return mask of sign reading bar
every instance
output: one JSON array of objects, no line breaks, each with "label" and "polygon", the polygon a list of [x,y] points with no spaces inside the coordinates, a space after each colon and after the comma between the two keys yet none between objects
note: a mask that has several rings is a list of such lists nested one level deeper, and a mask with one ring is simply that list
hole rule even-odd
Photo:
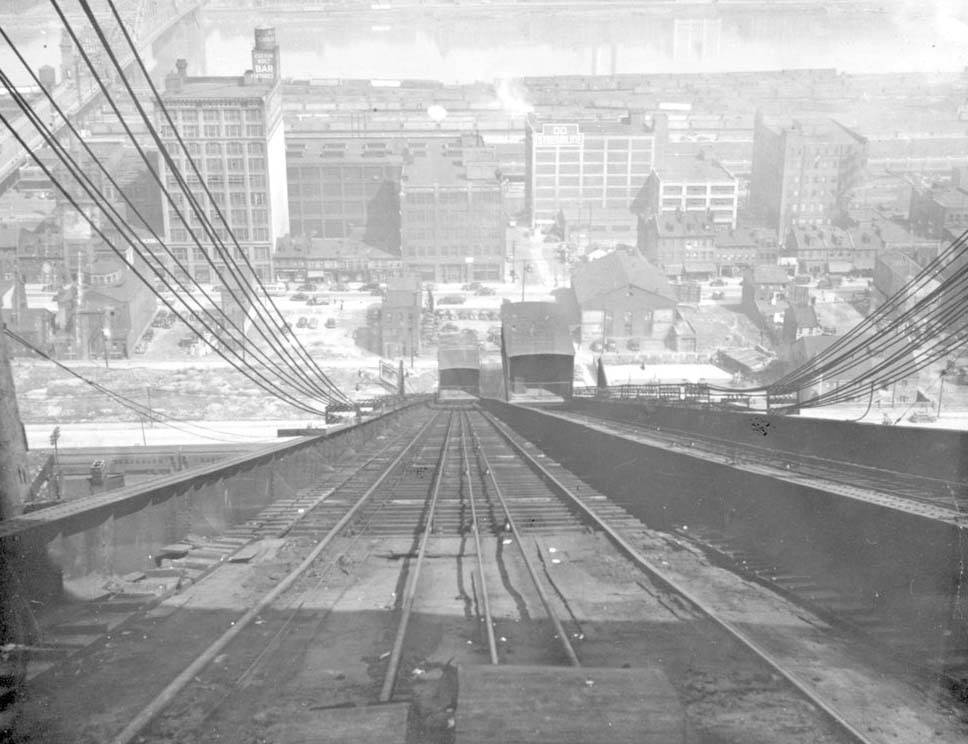
[{"label": "sign reading bar", "polygon": [[579,132],[579,128],[577,124],[548,124],[544,124],[540,133],[535,133],[534,138],[534,142],[536,146],[582,146],[583,142],[583,135]]}]

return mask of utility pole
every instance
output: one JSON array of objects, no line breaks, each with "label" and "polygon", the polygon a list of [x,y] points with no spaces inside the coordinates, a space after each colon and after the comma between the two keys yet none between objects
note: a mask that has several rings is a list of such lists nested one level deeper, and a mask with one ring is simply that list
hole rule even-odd
[{"label": "utility pole", "polygon": [[83,289],[82,252],[78,251],[77,258],[76,302],[74,311],[75,337],[76,346],[75,351],[75,357],[81,359],[87,359],[86,343],[83,337],[82,321]]},{"label": "utility pole", "polygon": [[153,417],[151,395],[151,389],[149,385],[146,389],[147,395],[147,403],[149,424],[149,428],[153,428]]},{"label": "utility pole", "polygon": [[25,432],[20,417],[15,392],[5,331],[6,326],[0,316],[0,521],[14,517],[21,514],[28,489],[28,473],[26,453],[27,449]]},{"label": "utility pole", "polygon": [[111,341],[111,335],[110,316],[109,312],[106,308],[102,314],[102,334],[104,346],[104,358],[106,370],[109,366],[109,353]]},{"label": "utility pole", "polygon": [[947,374],[947,370],[941,370],[939,374],[940,380],[940,384],[938,400],[937,419],[941,417],[942,404],[942,400],[944,385],[944,381]]}]

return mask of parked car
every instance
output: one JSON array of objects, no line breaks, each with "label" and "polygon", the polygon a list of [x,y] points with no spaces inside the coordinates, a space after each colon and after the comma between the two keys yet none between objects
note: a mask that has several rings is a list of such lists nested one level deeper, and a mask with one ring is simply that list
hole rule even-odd
[{"label": "parked car", "polygon": [[464,291],[475,291],[479,290],[482,286],[480,282],[473,282],[462,285],[461,289]]},{"label": "parked car", "polygon": [[496,294],[496,292],[493,288],[489,287],[481,287],[475,290],[475,295],[480,296],[492,296]]},{"label": "parked car", "polygon": [[344,292],[348,291],[347,285],[341,282],[335,282],[331,287],[331,291]]},{"label": "parked car", "polygon": [[330,298],[326,296],[318,295],[313,295],[308,298],[306,302],[307,305],[330,305]]},{"label": "parked car", "polygon": [[308,295],[302,292],[298,292],[290,297],[290,301],[307,301]]},{"label": "parked car", "polygon": [[459,327],[452,323],[448,323],[443,325],[440,329],[440,333],[455,333],[460,331]]},{"label": "parked car", "polygon": [[198,339],[194,336],[185,336],[178,341],[178,346],[182,348],[186,348],[191,346],[195,344]]},{"label": "parked car", "polygon": [[725,295],[723,291],[715,291],[711,294],[711,298],[714,300],[720,300],[724,299]]},{"label": "parked car", "polygon": [[314,330],[319,327],[319,319],[315,317],[309,319],[308,328]]},{"label": "parked car", "polygon": [[376,282],[369,282],[361,285],[358,291],[365,292],[371,292],[371,293],[375,290],[380,290],[381,288],[380,284]]},{"label": "parked car", "polygon": [[299,292],[316,292],[316,286],[311,283],[305,283],[297,286],[296,289]]},{"label": "parked car", "polygon": [[325,327],[331,329],[336,327],[336,320],[333,318],[328,318],[325,323]]},{"label": "parked car", "polygon": [[297,328],[305,328],[309,325],[309,321],[307,317],[302,316],[298,318],[296,325]]},{"label": "parked car", "polygon": [[641,345],[639,341],[635,339],[629,339],[626,343],[627,350],[635,352],[639,351],[641,349]]},{"label": "parked car", "polygon": [[467,298],[462,295],[446,295],[439,299],[439,304],[464,304]]},{"label": "parked car", "polygon": [[716,278],[711,281],[710,282],[710,286],[713,287],[723,287],[725,286],[725,282],[721,279]]},{"label": "parked car", "polygon": [[593,352],[617,352],[617,344],[612,340],[605,341],[604,346],[600,340],[595,340],[590,346],[590,350]]}]

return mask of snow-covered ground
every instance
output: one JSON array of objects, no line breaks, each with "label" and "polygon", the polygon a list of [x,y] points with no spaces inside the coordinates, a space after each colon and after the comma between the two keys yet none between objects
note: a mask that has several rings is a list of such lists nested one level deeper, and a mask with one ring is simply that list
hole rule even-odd
[{"label": "snow-covered ground", "polygon": [[[297,419],[257,421],[213,421],[174,423],[170,425],[129,422],[73,423],[59,423],[60,437],[58,444],[59,448],[88,447],[178,445],[211,444],[252,444],[262,442],[270,444],[281,440],[277,437],[277,429],[310,427],[322,429],[326,426],[322,419],[303,418]],[[28,446],[32,450],[50,449],[49,438],[54,427],[50,424],[25,424]]]}]

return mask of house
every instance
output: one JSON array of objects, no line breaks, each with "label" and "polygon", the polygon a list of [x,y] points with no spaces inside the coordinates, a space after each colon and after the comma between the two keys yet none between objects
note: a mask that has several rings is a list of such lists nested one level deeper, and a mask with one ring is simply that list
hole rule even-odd
[{"label": "house", "polygon": [[855,244],[851,233],[839,227],[815,225],[796,225],[788,232],[786,240],[786,254],[795,257],[800,272],[812,274],[829,273],[840,274],[855,271],[873,271],[875,245],[871,240],[869,233],[862,233],[867,237]]},{"label": "house", "polygon": [[715,240],[716,232],[712,223],[678,212],[672,215],[664,215],[639,221],[638,248],[642,256],[658,268],[666,277],[686,277],[697,278],[715,276],[717,272]]},{"label": "house", "polygon": [[[922,272],[922,267],[907,255],[899,251],[888,251],[876,258],[871,299],[872,309],[880,308],[902,290]],[[922,283],[917,291],[912,293],[897,303],[892,316],[908,310],[939,286],[938,279],[929,279]]]},{"label": "house", "polygon": [[572,285],[581,314],[582,340],[588,342],[615,338],[663,341],[675,320],[676,296],[663,274],[643,258],[629,255],[621,251],[616,251],[604,257],[578,266],[572,277]]},{"label": "house", "polygon": [[784,314],[782,337],[783,343],[790,344],[803,337],[823,334],[823,330],[819,321],[813,305],[809,304],[797,304],[788,306]]},{"label": "house", "polygon": [[776,233],[768,228],[749,225],[740,225],[725,231],[717,232],[714,238],[715,253],[714,257],[719,275],[730,276],[735,275],[744,270],[758,264],[776,264],[779,256],[779,249]]},{"label": "house", "polygon": [[765,302],[772,303],[780,299],[779,294],[785,299],[790,277],[784,268],[776,265],[766,264],[759,264],[744,272],[742,287],[742,304],[748,309],[752,309],[756,302]]},{"label": "house", "polygon": [[77,351],[82,358],[103,355],[106,350],[111,357],[129,357],[144,331],[148,329],[157,309],[156,296],[148,286],[118,261],[109,259],[96,262],[84,272],[84,286],[81,305],[77,312],[76,322],[80,325],[79,334],[83,347]]},{"label": "house", "polygon": [[421,326],[423,311],[423,297],[420,279],[412,275],[392,278],[387,281],[386,295],[380,307],[379,324],[380,336],[378,350],[382,356],[391,358],[413,356],[421,352]]}]

